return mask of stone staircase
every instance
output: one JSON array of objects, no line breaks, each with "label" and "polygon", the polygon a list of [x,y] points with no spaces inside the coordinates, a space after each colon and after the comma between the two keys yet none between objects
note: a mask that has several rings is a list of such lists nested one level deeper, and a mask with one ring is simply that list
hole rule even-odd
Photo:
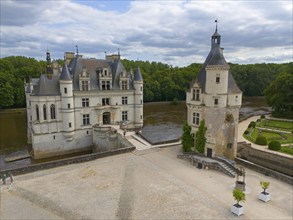
[{"label": "stone staircase", "polygon": [[214,158],[216,159],[200,156],[193,154],[184,154],[182,155],[177,155],[177,158],[181,159],[185,159],[190,161],[192,165],[197,167],[200,168],[206,168],[218,170],[231,177],[236,177],[238,171],[235,165],[226,159],[222,158]]}]

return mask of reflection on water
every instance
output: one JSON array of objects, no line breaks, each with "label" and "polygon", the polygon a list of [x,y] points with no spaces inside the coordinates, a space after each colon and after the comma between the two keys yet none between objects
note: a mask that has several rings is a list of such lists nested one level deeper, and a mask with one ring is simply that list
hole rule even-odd
[{"label": "reflection on water", "polygon": [[[184,101],[177,105],[173,105],[167,102],[151,103],[144,103],[144,126],[142,132],[144,136],[148,138],[152,142],[159,142],[176,139],[180,137],[182,133],[182,128],[183,124],[186,120],[186,115],[187,111],[185,102]],[[4,156],[13,152],[27,149],[27,122],[25,109],[19,109],[15,110],[0,110],[0,168],[4,167],[4,160],[3,162]],[[243,99],[243,104],[240,110],[240,118],[246,117],[248,115],[253,115],[266,114],[270,112],[270,109],[267,105],[263,97],[251,97]],[[14,167],[35,162],[28,159],[23,160],[14,162],[9,165]],[[8,168],[6,163],[5,167]]]}]

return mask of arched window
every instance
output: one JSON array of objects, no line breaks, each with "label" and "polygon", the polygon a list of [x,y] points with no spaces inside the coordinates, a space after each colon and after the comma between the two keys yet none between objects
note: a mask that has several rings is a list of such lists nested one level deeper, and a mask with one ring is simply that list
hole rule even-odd
[{"label": "arched window", "polygon": [[50,107],[50,111],[51,119],[56,119],[55,106],[53,103]]},{"label": "arched window", "polygon": [[36,106],[36,119],[38,122],[39,118],[39,108],[37,104]]},{"label": "arched window", "polygon": [[44,103],[43,108],[43,116],[44,120],[47,120],[47,115],[46,106]]}]

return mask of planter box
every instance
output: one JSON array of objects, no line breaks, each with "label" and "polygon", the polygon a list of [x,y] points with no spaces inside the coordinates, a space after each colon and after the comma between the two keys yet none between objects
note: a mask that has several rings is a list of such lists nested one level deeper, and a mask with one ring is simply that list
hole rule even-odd
[{"label": "planter box", "polygon": [[265,202],[268,202],[271,198],[271,194],[266,192],[266,193],[265,195],[262,191],[262,193],[260,193],[258,197],[260,201],[261,200]]},{"label": "planter box", "polygon": [[240,205],[234,204],[231,208],[231,212],[238,216],[242,215],[243,213],[244,215],[244,207]]}]

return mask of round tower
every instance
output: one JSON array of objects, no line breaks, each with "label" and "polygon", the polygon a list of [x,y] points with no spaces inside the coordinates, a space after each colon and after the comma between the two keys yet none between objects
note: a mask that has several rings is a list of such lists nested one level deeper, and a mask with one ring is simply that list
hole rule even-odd
[{"label": "round tower", "polygon": [[62,72],[60,76],[60,83],[61,103],[61,113],[63,129],[63,134],[67,141],[71,141],[73,138],[75,131],[74,109],[73,90],[73,83],[67,66],[65,62],[63,67]]},{"label": "round tower", "polygon": [[143,125],[143,80],[141,72],[139,67],[138,66],[134,75],[134,86],[135,90],[134,107],[135,114],[134,121],[134,126],[137,127],[142,127]]}]

